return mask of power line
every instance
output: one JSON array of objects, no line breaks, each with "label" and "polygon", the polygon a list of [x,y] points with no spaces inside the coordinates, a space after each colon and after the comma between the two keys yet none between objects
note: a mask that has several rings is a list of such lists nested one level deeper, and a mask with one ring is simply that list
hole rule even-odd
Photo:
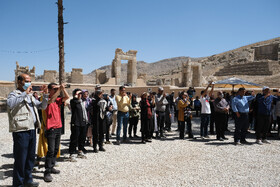
[{"label": "power line", "polygon": [[40,53],[53,50],[58,48],[56,47],[51,47],[53,48],[49,48],[40,50],[33,51],[29,51],[25,50],[27,51],[12,50],[0,50],[1,53],[14,54],[33,54]]}]

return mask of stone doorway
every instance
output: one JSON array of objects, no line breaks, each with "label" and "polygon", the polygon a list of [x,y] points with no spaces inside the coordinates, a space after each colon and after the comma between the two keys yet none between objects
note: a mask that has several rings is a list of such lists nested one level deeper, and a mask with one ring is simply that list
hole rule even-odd
[{"label": "stone doorway", "polygon": [[129,50],[129,51],[125,53],[119,48],[117,48],[115,52],[115,57],[112,62],[112,77],[116,78],[115,79],[115,83],[116,85],[120,85],[122,84],[121,77],[121,62],[122,60],[126,60],[128,61],[127,66],[127,82],[124,84],[130,84],[128,85],[134,86],[136,85],[137,77],[137,67],[136,69],[137,62],[136,57],[137,51],[135,50]]}]

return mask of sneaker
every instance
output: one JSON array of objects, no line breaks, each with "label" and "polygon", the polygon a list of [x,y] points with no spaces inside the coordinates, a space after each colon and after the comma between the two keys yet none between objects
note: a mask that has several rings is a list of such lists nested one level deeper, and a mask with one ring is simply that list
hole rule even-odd
[{"label": "sneaker", "polygon": [[217,140],[221,141],[225,141],[224,140],[223,138],[217,138]]},{"label": "sneaker", "polygon": [[129,137],[131,140],[133,138],[130,134]]},{"label": "sneaker", "polygon": [[100,146],[99,151],[101,151],[105,152],[106,151],[102,146],[101,148]]},{"label": "sneaker", "polygon": [[74,154],[71,154],[70,157],[70,162],[77,162],[77,161]]},{"label": "sneaker", "polygon": [[202,140],[206,138],[202,136],[201,137]]},{"label": "sneaker", "polygon": [[134,134],[134,138],[139,138],[139,136],[135,135]]},{"label": "sneaker", "polygon": [[142,140],[141,143],[146,144],[146,141]]},{"label": "sneaker", "polygon": [[241,145],[240,141],[234,142],[235,145],[238,146],[236,145]]},{"label": "sneaker", "polygon": [[267,144],[271,144],[267,139],[263,139],[262,142]]},{"label": "sneaker", "polygon": [[45,182],[52,182],[53,178],[50,174],[51,173],[46,173],[45,171],[44,176],[44,178],[43,178]]},{"label": "sneaker", "polygon": [[105,144],[111,144],[111,142],[110,141],[106,141]]},{"label": "sneaker", "polygon": [[79,151],[77,157],[77,158],[86,159],[86,157],[82,151]]},{"label": "sneaker", "polygon": [[111,133],[112,136],[117,134],[115,134],[115,133]]},{"label": "sneaker", "polygon": [[51,171],[52,174],[59,174],[60,172],[61,171],[54,168],[52,168]]},{"label": "sneaker", "polygon": [[203,137],[207,138],[210,138],[208,135]]},{"label": "sneaker", "polygon": [[263,145],[263,142],[259,139],[257,139],[256,142],[257,144],[262,145]]},{"label": "sneaker", "polygon": [[120,145],[120,141],[118,139],[116,142],[116,145]]},{"label": "sneaker", "polygon": [[228,140],[228,138],[224,137],[221,138],[224,140]]}]

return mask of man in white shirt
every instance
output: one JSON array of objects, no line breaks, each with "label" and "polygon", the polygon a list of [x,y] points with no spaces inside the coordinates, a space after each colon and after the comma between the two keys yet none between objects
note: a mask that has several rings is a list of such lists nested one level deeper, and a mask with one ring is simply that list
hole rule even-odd
[{"label": "man in white shirt", "polygon": [[[213,85],[211,81],[206,88],[206,89],[201,91],[201,95],[200,99],[201,105],[201,119],[200,134],[202,139],[207,138],[209,138],[208,133],[208,125],[210,120],[211,110],[209,100],[210,102],[210,96],[212,95],[214,87],[214,83]],[[212,84],[212,88],[209,94],[207,93],[208,89]]]}]

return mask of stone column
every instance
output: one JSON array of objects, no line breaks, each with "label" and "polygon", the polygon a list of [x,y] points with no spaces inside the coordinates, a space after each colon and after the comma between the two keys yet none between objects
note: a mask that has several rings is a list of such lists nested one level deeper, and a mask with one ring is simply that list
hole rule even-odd
[{"label": "stone column", "polygon": [[121,83],[121,59],[118,59],[117,57],[115,64],[115,83],[116,85],[120,85]]},{"label": "stone column", "polygon": [[137,76],[137,62],[135,57],[132,61],[131,67],[131,71],[132,77],[131,78],[132,86],[136,86]]},{"label": "stone column", "polygon": [[198,76],[198,82],[197,80],[198,84],[198,87],[202,86],[202,67],[200,63],[198,66],[198,74],[197,78]]},{"label": "stone column", "polygon": [[132,60],[128,60],[127,67],[127,84],[128,84],[132,85],[133,84],[132,77]]}]

